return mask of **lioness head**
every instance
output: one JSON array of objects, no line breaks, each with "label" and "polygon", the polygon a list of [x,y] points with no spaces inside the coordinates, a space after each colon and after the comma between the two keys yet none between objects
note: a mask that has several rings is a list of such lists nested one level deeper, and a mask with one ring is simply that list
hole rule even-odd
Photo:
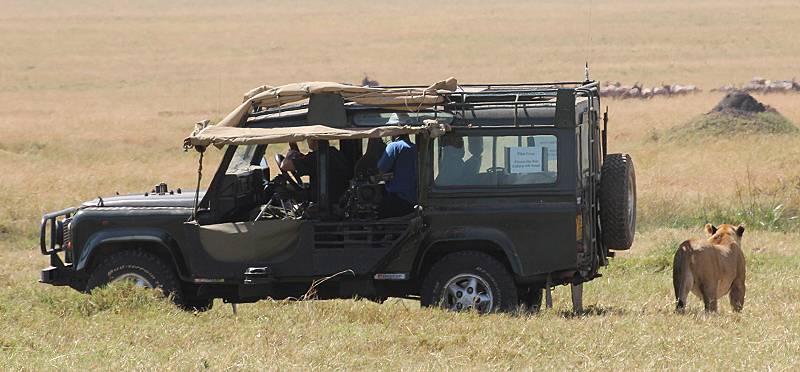
[{"label": "lioness head", "polygon": [[736,226],[729,224],[723,224],[718,227],[711,224],[706,224],[705,227],[706,232],[711,236],[710,239],[718,242],[723,240],[727,237],[733,237],[737,243],[741,243],[741,238],[745,230],[745,225],[740,225]]}]

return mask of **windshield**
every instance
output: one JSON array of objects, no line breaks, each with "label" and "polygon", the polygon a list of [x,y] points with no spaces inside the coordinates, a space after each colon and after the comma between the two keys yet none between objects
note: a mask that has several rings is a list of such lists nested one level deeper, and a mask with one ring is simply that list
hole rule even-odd
[{"label": "windshield", "polygon": [[253,164],[254,156],[258,145],[246,145],[244,146],[237,146],[236,150],[226,171],[226,174],[240,174],[249,171],[251,165],[257,165],[259,163]]}]

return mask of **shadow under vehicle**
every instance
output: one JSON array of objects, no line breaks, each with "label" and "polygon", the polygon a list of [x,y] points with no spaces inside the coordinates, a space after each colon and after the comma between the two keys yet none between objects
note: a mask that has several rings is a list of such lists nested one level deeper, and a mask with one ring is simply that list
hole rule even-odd
[{"label": "shadow under vehicle", "polygon": [[[423,306],[441,306],[452,310],[511,311],[521,306],[539,308],[545,288],[571,283],[575,307],[580,307],[581,283],[600,277],[599,270],[616,251],[631,247],[635,222],[635,175],[630,155],[606,153],[607,115],[601,115],[596,81],[579,82],[457,85],[453,78],[430,86],[360,87],[331,83],[294,84],[278,88],[260,87],[246,94],[244,103],[217,125],[200,125],[184,144],[201,152],[221,150],[225,152],[207,191],[171,191],[162,183],[146,194],[97,198],[78,207],[44,215],[41,226],[41,251],[50,257],[51,266],[42,271],[41,282],[85,291],[118,280],[131,280],[140,286],[160,288],[182,307],[208,310],[216,297],[235,304],[269,298],[301,298],[313,285],[315,299],[360,297],[381,302],[389,297],[418,298]],[[379,219],[377,209],[391,175],[354,170],[343,197],[332,197],[330,187],[332,146],[351,167],[369,159],[369,144],[408,134],[416,150],[417,201],[411,214]],[[317,140],[315,183],[287,172],[272,172],[276,159],[264,159],[270,144]]]}]

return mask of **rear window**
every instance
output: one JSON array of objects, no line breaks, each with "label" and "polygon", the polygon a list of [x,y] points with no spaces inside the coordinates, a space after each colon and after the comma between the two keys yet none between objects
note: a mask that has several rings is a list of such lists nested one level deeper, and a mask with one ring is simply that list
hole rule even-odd
[{"label": "rear window", "polygon": [[464,136],[453,134],[448,134],[436,139],[434,147],[434,183],[438,186],[505,186],[551,184],[557,181],[557,137],[553,135],[509,136]]}]

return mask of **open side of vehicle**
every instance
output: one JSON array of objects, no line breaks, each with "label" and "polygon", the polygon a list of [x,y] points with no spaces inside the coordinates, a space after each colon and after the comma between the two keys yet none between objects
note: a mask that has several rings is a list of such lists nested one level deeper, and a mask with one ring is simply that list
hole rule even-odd
[{"label": "open side of vehicle", "polygon": [[[243,104],[216,126],[201,125],[185,142],[202,153],[216,146],[226,151],[207,191],[169,191],[164,183],[144,195],[101,198],[73,208],[45,215],[41,225],[42,253],[50,256],[52,266],[42,271],[42,282],[84,291],[118,280],[127,280],[171,294],[175,302],[188,308],[209,309],[216,297],[235,303],[270,298],[368,298],[379,302],[388,297],[417,298],[425,306],[442,306],[452,310],[509,311],[521,306],[539,307],[543,289],[562,284],[579,285],[596,277],[614,251],[631,247],[635,222],[635,175],[629,155],[606,154],[606,120],[601,120],[596,82],[459,85],[447,81],[428,87],[411,86],[370,88],[316,83],[250,91]],[[380,219],[380,209],[392,174],[375,170],[385,139],[406,136],[414,157],[415,206],[408,214]],[[307,180],[284,170],[273,176],[265,161],[281,167],[284,156],[267,157],[269,145],[314,140],[313,172]],[[342,193],[334,184],[345,174],[347,185]]]}]

